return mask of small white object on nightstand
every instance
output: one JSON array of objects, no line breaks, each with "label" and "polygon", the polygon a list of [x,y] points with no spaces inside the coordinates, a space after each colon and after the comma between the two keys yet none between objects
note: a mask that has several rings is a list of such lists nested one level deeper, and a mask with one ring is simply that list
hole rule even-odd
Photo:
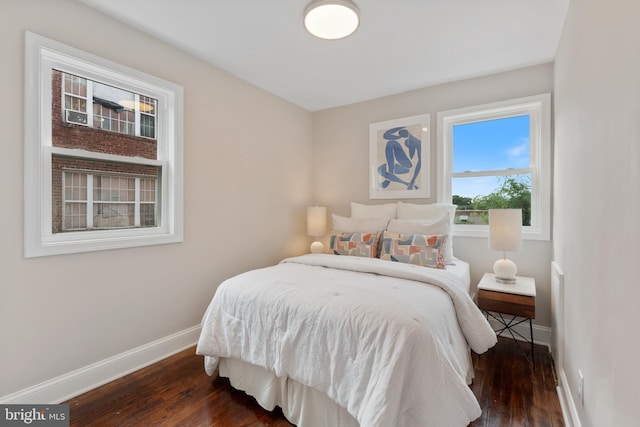
[{"label": "small white object on nightstand", "polygon": [[497,281],[510,284],[514,283],[517,271],[517,265],[506,257],[506,252],[519,251],[522,246],[522,209],[489,209],[489,249],[503,252],[503,258],[496,261],[493,268]]}]

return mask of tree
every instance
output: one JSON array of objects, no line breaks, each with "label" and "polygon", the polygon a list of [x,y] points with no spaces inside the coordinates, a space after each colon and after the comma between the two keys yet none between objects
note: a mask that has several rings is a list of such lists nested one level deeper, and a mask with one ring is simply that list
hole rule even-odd
[{"label": "tree", "polygon": [[458,211],[459,210],[468,210],[473,209],[473,207],[472,198],[463,196],[453,195],[452,198],[452,203],[457,206]]},{"label": "tree", "polygon": [[473,210],[480,210],[514,208],[518,208],[522,209],[523,225],[527,226],[531,224],[531,188],[529,176],[504,176],[498,178],[500,186],[497,190],[485,196],[477,196],[472,200]]}]

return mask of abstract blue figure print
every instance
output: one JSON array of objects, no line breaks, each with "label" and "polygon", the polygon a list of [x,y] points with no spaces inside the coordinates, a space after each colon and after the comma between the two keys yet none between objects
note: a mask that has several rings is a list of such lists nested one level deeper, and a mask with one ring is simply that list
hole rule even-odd
[{"label": "abstract blue figure print", "polygon": [[[405,127],[396,127],[386,131],[383,136],[386,142],[385,147],[385,162],[378,167],[378,173],[386,179],[380,184],[382,188],[387,188],[391,182],[397,182],[402,184],[408,190],[417,190],[418,188],[415,181],[421,169],[421,141],[410,133]],[[403,144],[399,141],[404,139]]]},{"label": "abstract blue figure print", "polygon": [[402,119],[370,124],[370,171],[371,177],[370,198],[416,198],[429,197],[429,188],[428,175],[424,169],[426,153],[429,149],[428,129],[429,115],[425,115]]}]

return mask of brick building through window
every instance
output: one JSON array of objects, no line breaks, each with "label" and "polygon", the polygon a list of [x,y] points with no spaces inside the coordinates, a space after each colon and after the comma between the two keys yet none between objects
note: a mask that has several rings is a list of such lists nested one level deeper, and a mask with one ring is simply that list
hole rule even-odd
[{"label": "brick building through window", "polygon": [[52,233],[76,231],[144,227],[156,227],[159,222],[159,203],[161,168],[127,161],[127,158],[157,159],[156,122],[157,99],[104,84],[57,70],[52,70],[52,147],[66,148],[65,154],[53,154],[51,159],[52,205]]}]

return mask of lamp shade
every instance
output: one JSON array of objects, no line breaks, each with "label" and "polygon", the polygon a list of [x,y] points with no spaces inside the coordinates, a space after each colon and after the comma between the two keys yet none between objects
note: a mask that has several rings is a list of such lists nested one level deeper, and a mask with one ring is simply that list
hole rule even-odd
[{"label": "lamp shade", "polygon": [[489,248],[493,250],[505,252],[519,251],[522,247],[522,209],[489,209]]},{"label": "lamp shade", "polygon": [[307,207],[307,235],[316,237],[321,236],[325,233],[326,229],[326,207],[320,207],[317,206],[313,207]]},{"label": "lamp shade", "polygon": [[350,0],[313,0],[307,7],[304,14],[304,25],[308,32],[319,38],[333,40],[340,39],[349,36],[358,28],[359,24],[358,7]]}]

